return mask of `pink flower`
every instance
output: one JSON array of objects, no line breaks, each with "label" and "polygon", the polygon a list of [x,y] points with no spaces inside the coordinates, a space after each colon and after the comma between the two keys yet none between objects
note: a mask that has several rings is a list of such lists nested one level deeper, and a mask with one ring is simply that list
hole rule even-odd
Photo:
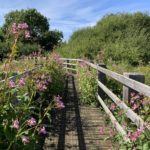
[{"label": "pink flower", "polygon": [[113,102],[110,107],[110,110],[113,110],[111,111],[115,110],[116,106]]},{"label": "pink flower", "polygon": [[10,80],[9,83],[9,85],[11,88],[15,88],[16,86],[15,82],[12,80]]},{"label": "pink flower", "polygon": [[44,126],[39,128],[38,129],[38,133],[41,134],[46,134],[47,133],[45,127]]},{"label": "pink flower", "polygon": [[100,135],[103,135],[104,133],[104,127],[100,127],[99,130]]},{"label": "pink flower", "polygon": [[33,117],[27,121],[28,126],[30,126],[31,127],[36,125],[36,121]]},{"label": "pink flower", "polygon": [[135,148],[134,146],[132,150],[136,150],[136,146]]},{"label": "pink flower", "polygon": [[29,143],[29,137],[25,136],[22,136],[21,139],[22,139],[22,143],[25,145]]},{"label": "pink flower", "polygon": [[17,33],[17,27],[16,23],[13,23],[12,26],[12,33],[15,34]]},{"label": "pink flower", "polygon": [[61,98],[62,97],[58,96],[56,97],[55,98],[55,102],[56,108],[61,109],[65,108],[65,106],[63,102],[62,103]]},{"label": "pink flower", "polygon": [[134,103],[132,107],[133,110],[136,110],[139,106],[139,105]]},{"label": "pink flower", "polygon": [[19,123],[18,119],[17,119],[13,121],[12,128],[19,129]]},{"label": "pink flower", "polygon": [[25,84],[25,82],[23,78],[22,77],[19,81],[19,85],[22,86],[26,85]]},{"label": "pink flower", "polygon": [[30,34],[30,32],[29,31],[25,31],[25,38],[27,39],[31,37]]},{"label": "pink flower", "polygon": [[26,23],[19,23],[17,27],[19,28],[17,29],[22,29],[23,30],[28,28],[28,24]]},{"label": "pink flower", "polygon": [[47,86],[41,82],[39,83],[38,83],[37,87],[39,91],[45,91],[47,88]]}]

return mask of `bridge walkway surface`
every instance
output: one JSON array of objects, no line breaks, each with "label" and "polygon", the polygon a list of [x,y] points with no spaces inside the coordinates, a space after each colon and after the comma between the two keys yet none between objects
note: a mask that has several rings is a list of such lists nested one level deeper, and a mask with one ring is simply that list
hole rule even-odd
[{"label": "bridge walkway surface", "polygon": [[[71,75],[68,75],[66,81],[66,85],[64,93],[63,100],[65,105],[65,109],[59,110],[53,116],[52,122],[52,126],[49,131],[47,137],[45,138],[45,142],[43,148],[45,150],[109,150],[111,145],[111,141],[109,140],[104,140],[105,138],[109,136],[110,128],[110,126],[106,126],[104,118],[104,113],[101,112],[99,108],[91,106],[83,105],[80,104],[80,101],[78,92],[77,83],[75,77]],[[105,127],[106,131],[101,135],[99,129],[100,131],[100,127]]]}]

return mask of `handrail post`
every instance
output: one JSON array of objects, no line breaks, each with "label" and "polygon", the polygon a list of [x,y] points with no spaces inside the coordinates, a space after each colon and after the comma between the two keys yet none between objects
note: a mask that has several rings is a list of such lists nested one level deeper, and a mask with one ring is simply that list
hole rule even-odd
[{"label": "handrail post", "polygon": [[[123,86],[123,98],[124,102],[129,103],[130,103],[131,95],[131,93],[135,92],[133,93],[139,93],[133,89],[130,88],[126,86]],[[145,82],[145,76],[143,74],[139,73],[124,73],[123,75],[129,78],[137,81],[143,83]]]},{"label": "handrail post", "polygon": [[[106,75],[103,73],[99,71],[98,72],[98,80],[105,85],[106,85],[107,79],[106,80]],[[106,96],[105,92],[98,86],[98,95],[104,100]],[[105,68],[107,68],[105,64],[98,64],[98,66]]]},{"label": "handrail post", "polygon": [[66,73],[68,71],[69,65],[69,60],[67,59],[66,63],[67,61],[66,68]]}]

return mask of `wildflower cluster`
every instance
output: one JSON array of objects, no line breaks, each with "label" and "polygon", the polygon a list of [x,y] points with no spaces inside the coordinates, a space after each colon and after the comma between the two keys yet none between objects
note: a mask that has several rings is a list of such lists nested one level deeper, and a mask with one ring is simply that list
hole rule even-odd
[{"label": "wildflower cluster", "polygon": [[35,78],[36,87],[38,90],[39,91],[44,92],[48,87],[48,85],[52,83],[52,80],[50,76],[48,75],[42,74],[44,75],[39,76]]},{"label": "wildflower cluster", "polygon": [[56,97],[54,97],[55,107],[59,109],[61,109],[65,108],[65,106],[63,102],[62,103],[62,99],[59,95]]},{"label": "wildflower cluster", "polygon": [[20,33],[18,32],[22,32],[23,30],[25,37],[26,39],[27,37],[27,39],[31,37],[30,34],[30,32],[28,30],[29,27],[27,23],[20,23],[16,24],[18,23],[13,23],[11,28],[11,32],[16,35]]}]

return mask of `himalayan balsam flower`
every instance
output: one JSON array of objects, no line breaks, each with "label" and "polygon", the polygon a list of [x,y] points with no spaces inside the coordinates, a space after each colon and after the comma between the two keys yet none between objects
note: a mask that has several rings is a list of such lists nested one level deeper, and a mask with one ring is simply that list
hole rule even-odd
[{"label": "himalayan balsam flower", "polygon": [[38,133],[41,134],[46,134],[47,133],[45,127],[44,126],[39,128],[38,129]]},{"label": "himalayan balsam flower", "polygon": [[116,106],[113,102],[110,107],[110,110],[113,110],[111,111],[115,110]]},{"label": "himalayan balsam flower", "polygon": [[12,128],[19,129],[19,123],[18,119],[17,119],[13,121]]},{"label": "himalayan balsam flower", "polygon": [[13,23],[12,26],[12,33],[15,34],[17,33],[17,27],[16,23]]},{"label": "himalayan balsam flower", "polygon": [[19,85],[22,86],[26,85],[25,84],[25,82],[23,78],[22,77],[19,81]]},{"label": "himalayan balsam flower", "polygon": [[19,28],[17,29],[24,29],[22,30],[28,29],[28,24],[26,23],[19,23],[17,27]]},{"label": "himalayan balsam flower", "polygon": [[132,107],[132,110],[136,110],[139,106],[139,105],[134,103]]},{"label": "himalayan balsam flower", "polygon": [[56,108],[61,109],[63,109],[65,107],[63,101],[62,103],[61,98],[62,97],[58,96],[56,97],[55,98],[55,102]]},{"label": "himalayan balsam flower", "polygon": [[11,88],[15,88],[16,86],[15,82],[12,80],[10,80],[9,83],[9,85]]},{"label": "himalayan balsam flower", "polygon": [[36,125],[36,121],[35,118],[32,117],[32,118],[27,121],[28,126],[30,126],[31,127]]},{"label": "himalayan balsam flower", "polygon": [[29,31],[25,31],[25,38],[30,38],[31,36],[30,37],[30,32]]},{"label": "himalayan balsam flower", "polygon": [[29,143],[29,137],[25,136],[22,136],[21,139],[22,139],[22,143],[25,145]]}]

